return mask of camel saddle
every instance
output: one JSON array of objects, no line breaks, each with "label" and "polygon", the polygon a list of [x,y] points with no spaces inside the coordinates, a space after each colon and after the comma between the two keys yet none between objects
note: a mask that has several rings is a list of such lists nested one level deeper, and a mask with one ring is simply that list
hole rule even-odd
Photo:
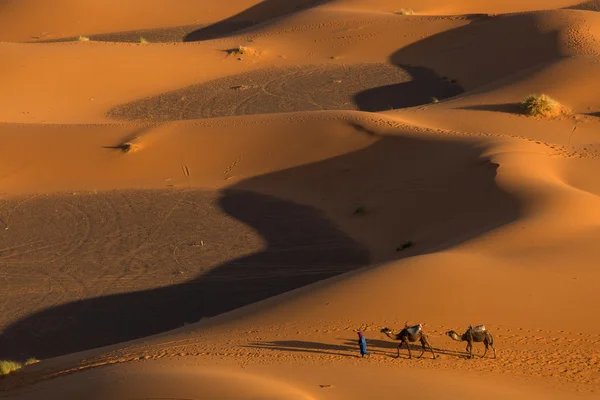
[{"label": "camel saddle", "polygon": [[476,326],[470,326],[469,329],[474,333],[482,333],[486,331],[486,327],[483,325],[480,325]]},{"label": "camel saddle", "polygon": [[422,324],[419,324],[415,325],[409,326],[405,328],[408,333],[412,336],[414,336],[418,334],[422,329]]}]

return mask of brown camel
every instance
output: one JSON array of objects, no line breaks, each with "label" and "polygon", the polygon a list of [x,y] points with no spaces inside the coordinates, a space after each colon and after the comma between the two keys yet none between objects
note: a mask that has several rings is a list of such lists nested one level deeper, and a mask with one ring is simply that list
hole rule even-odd
[{"label": "brown camel", "polygon": [[426,349],[427,345],[432,353],[434,360],[436,356],[427,338],[426,334],[422,332],[422,324],[417,324],[419,325],[407,326],[398,333],[394,334],[389,328],[385,328],[381,329],[381,332],[387,335],[390,339],[401,341],[397,348],[398,352],[396,358],[398,358],[400,354],[400,349],[402,344],[406,344],[407,350],[408,348],[409,358],[412,358],[411,350],[408,342],[413,342],[420,341],[422,347],[422,351],[419,358],[423,355]]},{"label": "brown camel", "polygon": [[467,343],[466,350],[469,355],[468,358],[473,358],[473,342],[483,342],[485,346],[485,351],[481,358],[485,357],[490,345],[494,353],[494,358],[496,358],[496,350],[494,346],[494,341],[492,336],[487,330],[484,325],[474,326],[476,327],[469,326],[469,327],[464,334],[460,335],[455,332],[456,331],[451,330],[446,333],[449,337],[456,341],[466,341]]}]

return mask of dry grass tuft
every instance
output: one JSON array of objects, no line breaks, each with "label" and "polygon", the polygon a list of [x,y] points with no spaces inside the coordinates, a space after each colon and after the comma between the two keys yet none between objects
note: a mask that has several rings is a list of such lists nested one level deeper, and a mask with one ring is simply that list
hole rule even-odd
[{"label": "dry grass tuft", "polygon": [[26,366],[34,364],[40,361],[35,358],[28,358],[24,363],[8,360],[0,360],[0,377],[6,375],[10,374],[19,370]]},{"label": "dry grass tuft", "polygon": [[549,118],[558,116],[564,113],[564,107],[558,102],[547,95],[543,94],[539,95],[528,95],[521,103],[521,109],[527,116],[544,117]]},{"label": "dry grass tuft", "polygon": [[143,147],[138,143],[136,143],[138,138],[139,137],[133,137],[126,139],[117,145],[109,146],[104,146],[104,148],[111,149],[119,150],[123,152],[124,153],[130,153],[135,152],[141,149]]},{"label": "dry grass tuft", "polygon": [[26,366],[34,364],[40,362],[38,359],[32,357],[30,358],[29,358],[25,361],[24,366]]},{"label": "dry grass tuft", "polygon": [[86,36],[78,36],[78,41],[82,42],[86,42],[90,41],[90,38]]},{"label": "dry grass tuft", "polygon": [[7,375],[16,371],[17,371],[23,367],[21,363],[13,361],[7,360],[0,360],[0,376]]},{"label": "dry grass tuft", "polygon": [[135,152],[141,149],[141,146],[138,144],[130,142],[124,142],[115,147],[125,153]]},{"label": "dry grass tuft", "polygon": [[235,53],[240,55],[244,55],[253,56],[258,54],[257,50],[256,50],[253,48],[245,46],[240,45],[236,50]]},{"label": "dry grass tuft", "polygon": [[149,41],[143,37],[140,37],[139,39],[139,43],[145,44],[149,43]]},{"label": "dry grass tuft", "polygon": [[411,9],[401,9],[400,11],[395,14],[402,15],[414,15],[414,11]]}]

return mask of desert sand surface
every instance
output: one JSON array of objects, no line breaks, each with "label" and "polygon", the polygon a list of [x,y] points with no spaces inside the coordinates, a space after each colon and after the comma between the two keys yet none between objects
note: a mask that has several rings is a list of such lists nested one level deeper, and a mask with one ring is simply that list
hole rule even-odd
[{"label": "desert sand surface", "polygon": [[[0,399],[355,399],[410,396],[426,399],[600,399],[600,180],[600,2],[569,0],[403,0],[235,0],[224,2],[201,0],[85,0],[0,0],[0,360],[40,360],[0,378]],[[497,357],[475,342],[473,359],[445,332],[482,324],[493,334]],[[385,326],[398,333],[407,324],[422,324],[436,358],[415,341],[396,358],[398,342],[380,332]],[[524,115],[520,103],[527,95],[545,93],[561,103],[561,112],[549,117]],[[364,332],[371,356],[360,358],[356,332]]]}]

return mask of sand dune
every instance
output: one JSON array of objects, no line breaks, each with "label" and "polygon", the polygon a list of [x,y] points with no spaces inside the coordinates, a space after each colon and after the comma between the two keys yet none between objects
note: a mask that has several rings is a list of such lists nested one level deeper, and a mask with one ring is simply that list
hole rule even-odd
[{"label": "sand dune", "polygon": [[191,24],[204,24],[224,18],[242,8],[249,7],[259,2],[255,0],[241,0],[231,1],[217,7],[212,6],[208,3],[189,0],[180,1],[175,8],[170,2],[162,0],[140,1],[130,1],[125,4],[117,0],[82,2],[71,0],[54,0],[50,2],[42,0],[29,0],[23,1],[1,0],[0,5],[1,16],[0,41],[22,41],[26,42],[98,33],[176,26]]},{"label": "sand dune", "polygon": [[[36,357],[42,361],[0,378],[0,397],[14,399],[203,398],[346,399],[378,397],[559,399],[598,398],[600,387],[600,323],[596,320],[600,223],[599,148],[600,106],[597,83],[600,29],[598,1],[507,1],[273,0],[199,1],[163,2],[0,0],[0,232],[0,360]],[[395,358],[398,343],[380,332],[385,325],[396,332],[407,323],[422,323],[437,356],[408,359],[407,347]],[[444,334],[451,329],[462,332],[471,324],[485,324],[493,335],[498,357],[467,359],[464,346]],[[560,102],[561,112],[548,118],[525,116],[520,103],[526,95],[545,93]],[[371,357],[360,359],[355,336],[359,330],[366,334]],[[409,346],[413,354],[421,352],[418,341]],[[482,354],[484,344],[475,342],[475,353]]]},{"label": "sand dune", "polygon": [[[220,367],[209,370],[199,368],[194,371],[180,361],[158,363],[151,363],[154,372],[144,371],[139,365],[111,367],[104,370],[84,372],[77,378],[68,377],[49,382],[38,390],[14,397],[20,400],[37,399],[43,389],[45,395],[70,400],[85,396],[94,399],[103,399],[115,396],[127,396],[131,398],[192,398],[215,399],[231,398],[242,399],[312,399],[323,398],[341,399],[355,396],[384,395],[402,392],[417,393],[423,399],[478,397],[483,395],[492,399],[503,399],[507,397],[518,399],[526,399],[541,393],[525,385],[502,386],[491,381],[479,381],[470,376],[457,383],[451,375],[440,371],[431,373],[426,377],[409,370],[394,370],[372,366],[368,369],[354,365],[347,365],[343,373],[321,366],[292,366],[278,370],[271,367],[255,368],[250,372],[241,372],[231,367]],[[548,399],[560,398],[551,392],[544,390],[540,392]],[[293,374],[299,382],[292,386],[285,379]],[[398,373],[405,377],[405,382],[397,379]],[[429,383],[433,379],[440,384],[433,386]],[[93,382],[87,385],[80,384],[84,381]],[[374,380],[378,383],[370,387]],[[270,375],[278,378],[266,378]],[[340,384],[348,381],[352,383]]]}]

